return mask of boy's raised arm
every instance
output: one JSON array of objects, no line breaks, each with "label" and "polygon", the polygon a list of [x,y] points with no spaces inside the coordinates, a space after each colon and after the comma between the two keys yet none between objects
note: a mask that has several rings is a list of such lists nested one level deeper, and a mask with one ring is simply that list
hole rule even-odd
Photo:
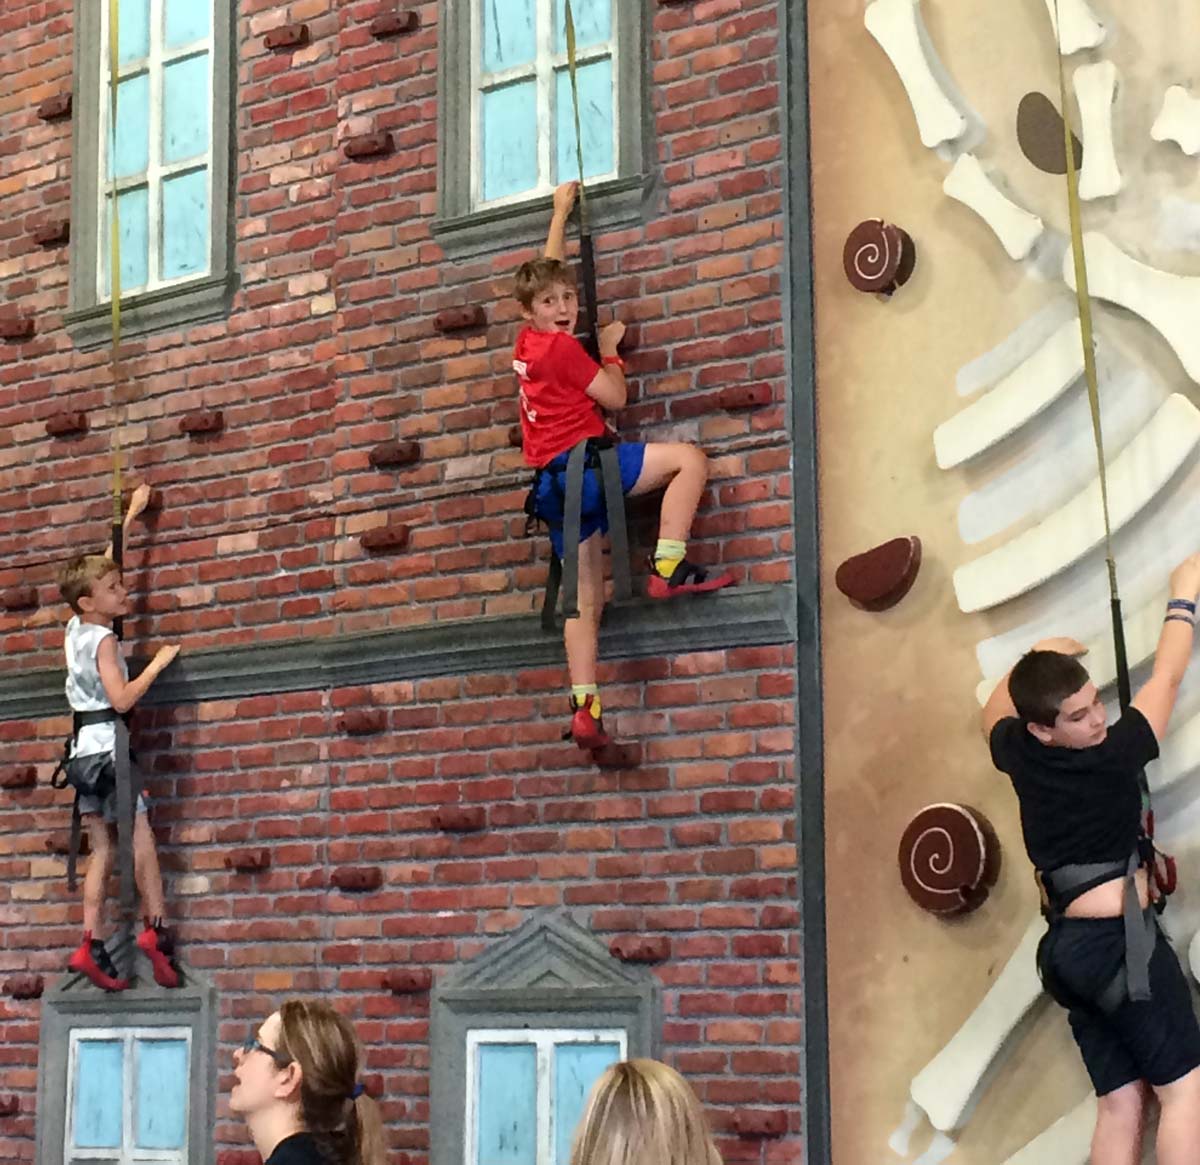
[{"label": "boy's raised arm", "polygon": [[[130,503],[123,520],[123,528],[127,533],[133,522],[147,509],[151,495],[151,487],[143,481],[133,492],[130,498]],[[111,558],[114,550],[113,544],[110,539],[104,552],[104,557]]]},{"label": "boy's raised arm", "polygon": [[1200,585],[1200,554],[1194,554],[1179,564],[1172,573],[1170,581],[1170,600],[1156,650],[1152,674],[1131,702],[1145,717],[1158,740],[1162,740],[1177,698],[1178,689],[1191,658],[1194,635],[1192,623]]},{"label": "boy's raised arm", "polygon": [[565,256],[565,237],[566,225],[575,203],[578,189],[578,181],[571,181],[559,185],[554,192],[553,201],[553,212],[544,253],[545,258],[562,261]]}]

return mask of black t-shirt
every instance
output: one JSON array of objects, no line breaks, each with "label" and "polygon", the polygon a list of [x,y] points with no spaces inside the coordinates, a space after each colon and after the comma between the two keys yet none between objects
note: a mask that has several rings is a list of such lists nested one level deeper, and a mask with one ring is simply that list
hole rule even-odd
[{"label": "black t-shirt", "polygon": [[1051,870],[1067,864],[1127,860],[1135,846],[1141,819],[1141,796],[1137,773],[1159,754],[1158,743],[1146,718],[1132,706],[1110,728],[1104,741],[1093,747],[1078,750],[1044,745],[1035,738],[1021,720],[1005,717],[994,726],[989,741],[994,766],[1009,775],[1019,800],[1022,828],[1028,856],[1039,870]]},{"label": "black t-shirt", "polygon": [[330,1165],[327,1159],[320,1151],[315,1140],[310,1134],[302,1132],[290,1136],[279,1142],[264,1165]]}]

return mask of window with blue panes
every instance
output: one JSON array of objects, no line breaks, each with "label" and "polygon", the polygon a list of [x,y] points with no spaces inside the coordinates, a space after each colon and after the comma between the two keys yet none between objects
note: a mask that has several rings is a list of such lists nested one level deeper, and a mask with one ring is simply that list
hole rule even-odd
[{"label": "window with blue panes", "polygon": [[470,1031],[467,1037],[467,1064],[465,1165],[568,1165],[573,1138],[593,1084],[608,1066],[626,1057],[626,1031],[494,1029]]},{"label": "window with blue panes", "polygon": [[[578,176],[575,126],[565,38],[565,0],[472,0],[472,207],[479,208],[504,205],[551,191],[558,184]],[[620,110],[614,80],[619,71],[618,4],[612,0],[571,0],[576,36],[576,70],[585,179],[599,181],[617,176]]]},{"label": "window with blue panes", "polygon": [[145,1165],[151,1161],[163,1165],[184,1165],[188,1161],[189,1081],[191,1058],[191,1031],[186,1028],[73,1029],[70,1038],[64,1165]]},{"label": "window with blue panes", "polygon": [[101,182],[106,194],[98,233],[98,298],[110,298],[110,217],[114,189],[118,211],[122,295],[166,287],[209,275],[211,266],[213,7],[213,0],[120,0],[118,33],[119,67],[117,127],[114,141],[109,125],[108,20],[103,21],[100,136]]}]

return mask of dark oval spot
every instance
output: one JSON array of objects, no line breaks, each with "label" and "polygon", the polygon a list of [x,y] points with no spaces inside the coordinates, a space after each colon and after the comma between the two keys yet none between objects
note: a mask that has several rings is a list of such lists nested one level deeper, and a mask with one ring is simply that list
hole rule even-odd
[{"label": "dark oval spot", "polygon": [[[1050,174],[1061,175],[1066,173],[1063,120],[1058,110],[1051,100],[1040,92],[1030,92],[1021,99],[1017,113],[1017,136],[1020,147],[1027,159],[1038,169]],[[1076,170],[1082,165],[1082,145],[1077,136],[1071,133]]]}]

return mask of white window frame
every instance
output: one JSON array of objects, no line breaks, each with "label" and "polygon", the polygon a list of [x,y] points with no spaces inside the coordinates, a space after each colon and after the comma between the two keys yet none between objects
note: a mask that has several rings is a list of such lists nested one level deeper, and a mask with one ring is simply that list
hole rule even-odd
[{"label": "white window frame", "polygon": [[[489,209],[520,203],[552,192],[556,185],[573,177],[552,174],[557,151],[555,98],[557,74],[568,67],[567,52],[554,53],[554,0],[535,0],[535,59],[531,63],[496,72],[485,72],[482,67],[483,6],[488,0],[471,0],[470,96],[471,151],[470,182],[471,210]],[[482,196],[483,177],[482,90],[535,78],[537,96],[538,184],[533,188],[487,201]],[[620,76],[619,22],[622,18],[620,0],[610,2],[611,21],[609,39],[576,51],[577,70],[595,60],[611,58],[614,87],[612,138],[613,169],[605,173],[589,176],[588,183],[597,183],[617,178],[620,164],[620,102],[614,97]]]},{"label": "white window frame", "polygon": [[[104,212],[111,198],[145,184],[148,192],[148,250],[147,283],[134,288],[121,287],[122,296],[169,288],[208,278],[213,270],[214,233],[212,227],[214,119],[213,113],[216,10],[215,0],[187,0],[191,3],[207,3],[210,9],[209,36],[169,50],[165,46],[165,0],[149,0],[149,56],[136,59],[119,66],[118,83],[144,72],[148,74],[148,168],[144,173],[108,180],[110,139],[109,128],[110,105],[108,55],[108,18],[101,21],[98,164],[98,184],[104,189],[104,198],[97,201],[96,303],[111,303],[111,293],[104,288],[104,274],[111,244],[110,231]],[[209,214],[207,262],[203,270],[166,280],[159,279],[163,227],[161,197],[163,180],[197,170],[205,167]],[[205,153],[177,163],[162,163],[163,78],[166,66],[207,51],[208,69],[208,147]]]},{"label": "white window frame", "polygon": [[555,1048],[565,1044],[617,1043],[619,1048],[618,1061],[628,1058],[626,1029],[560,1029],[490,1028],[468,1030],[466,1038],[466,1072],[464,1165],[475,1165],[478,1139],[477,1127],[479,1075],[478,1070],[478,1049],[484,1045],[533,1045],[536,1049],[536,1080],[537,1165],[555,1165],[554,1152],[556,1135],[555,1120],[556,1113],[551,1096]]},{"label": "white window frame", "polygon": [[[148,1165],[153,1162],[168,1165],[188,1165],[191,1109],[192,1028],[188,1027],[123,1027],[119,1028],[75,1028],[71,1029],[67,1071],[66,1126],[63,1147],[63,1165],[89,1160],[115,1162],[119,1165]],[[185,1041],[189,1074],[185,1096],[187,1108],[184,1115],[184,1145],[178,1150],[137,1149],[135,1143],[133,1094],[136,1077],[135,1057],[138,1040],[145,1041],[164,1040]],[[78,1047],[82,1042],[122,1042],[124,1046],[122,1090],[122,1145],[119,1150],[108,1148],[74,1148],[75,1088]]]}]

